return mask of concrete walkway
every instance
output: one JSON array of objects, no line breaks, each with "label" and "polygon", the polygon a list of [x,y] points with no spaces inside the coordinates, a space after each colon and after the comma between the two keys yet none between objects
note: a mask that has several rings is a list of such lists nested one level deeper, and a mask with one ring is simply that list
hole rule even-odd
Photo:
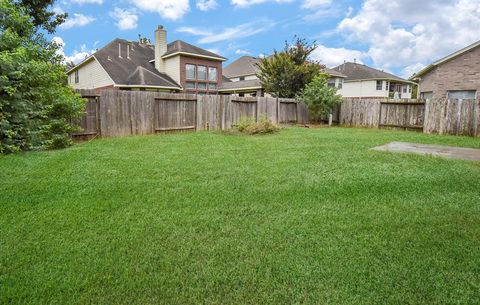
[{"label": "concrete walkway", "polygon": [[421,144],[402,142],[391,142],[391,143],[378,147],[372,148],[372,150],[394,152],[399,152],[420,154],[438,156],[448,158],[461,159],[475,161],[480,161],[480,149],[453,147],[434,145]]}]

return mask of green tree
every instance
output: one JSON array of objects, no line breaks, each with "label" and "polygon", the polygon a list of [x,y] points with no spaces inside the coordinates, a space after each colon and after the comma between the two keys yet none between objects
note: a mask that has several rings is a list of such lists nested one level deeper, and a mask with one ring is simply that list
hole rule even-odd
[{"label": "green tree", "polygon": [[58,14],[54,12],[49,10],[54,4],[55,0],[21,0],[15,3],[19,9],[24,9],[35,27],[40,27],[46,30],[50,33],[55,32],[56,27],[61,24],[65,21],[68,15],[66,13]]},{"label": "green tree", "polygon": [[334,87],[329,87],[328,82],[329,76],[325,74],[320,74],[315,77],[296,98],[300,101],[303,102],[308,106],[312,122],[320,122],[327,117],[332,111],[334,106],[341,103],[342,99],[340,95],[337,95],[337,89]]},{"label": "green tree", "polygon": [[66,83],[66,76],[62,64],[63,58],[56,54],[58,46],[47,41],[38,30],[27,10],[10,0],[0,0],[0,153],[10,153],[25,150],[66,147],[72,143],[70,135],[76,128],[71,122],[84,114],[84,102]]},{"label": "green tree", "polygon": [[309,56],[317,47],[315,43],[309,43],[304,39],[295,37],[293,45],[286,42],[283,50],[279,52],[274,51],[274,55],[260,59],[258,66],[260,71],[258,76],[265,91],[277,97],[292,98],[296,96],[316,75],[320,74],[324,66],[315,61],[309,60]]}]

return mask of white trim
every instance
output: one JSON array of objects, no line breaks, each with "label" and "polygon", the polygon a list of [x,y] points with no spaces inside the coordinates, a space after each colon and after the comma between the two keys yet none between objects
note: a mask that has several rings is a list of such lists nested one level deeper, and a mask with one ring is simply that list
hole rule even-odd
[{"label": "white trim", "polygon": [[164,89],[170,89],[179,90],[183,90],[183,88],[181,87],[176,87],[160,86],[142,85],[124,85],[114,84],[114,87],[131,88],[147,88]]},{"label": "white trim", "polygon": [[194,57],[212,59],[212,60],[221,61],[225,61],[228,59],[221,57],[217,57],[202,55],[193,53],[183,52],[176,52],[171,54],[162,56],[162,57],[160,58],[165,59],[179,55],[186,55]]},{"label": "white trim", "polygon": [[69,70],[65,72],[68,75],[75,70],[79,68],[90,61],[93,57],[96,61],[96,57],[95,59],[94,54],[93,54],[89,56]]}]

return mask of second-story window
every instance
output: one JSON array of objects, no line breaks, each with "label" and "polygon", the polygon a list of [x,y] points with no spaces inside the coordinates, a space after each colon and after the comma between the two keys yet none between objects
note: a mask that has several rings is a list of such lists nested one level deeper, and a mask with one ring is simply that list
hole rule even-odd
[{"label": "second-story window", "polygon": [[78,84],[79,82],[79,72],[77,69],[75,72],[75,84]]},{"label": "second-story window", "polygon": [[197,79],[200,80],[207,80],[207,67],[205,66],[197,66]]},{"label": "second-story window", "polygon": [[187,64],[186,67],[186,78],[189,79],[196,79],[196,66],[191,64]]},{"label": "second-story window", "polygon": [[376,90],[382,90],[383,88],[383,81],[379,80],[377,80],[376,85]]},{"label": "second-story window", "polygon": [[213,67],[209,67],[208,70],[208,80],[211,81],[217,81],[217,68]]}]

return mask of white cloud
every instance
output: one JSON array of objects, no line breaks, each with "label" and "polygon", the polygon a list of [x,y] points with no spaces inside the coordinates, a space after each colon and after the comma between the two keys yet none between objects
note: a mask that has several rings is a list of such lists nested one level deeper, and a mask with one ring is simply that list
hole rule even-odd
[{"label": "white cloud", "polygon": [[134,11],[131,11],[118,8],[116,8],[109,14],[112,18],[116,19],[116,23],[117,27],[121,30],[129,30],[137,28],[138,16]]},{"label": "white cloud", "polygon": [[341,64],[345,61],[353,62],[355,60],[360,63],[362,63],[364,59],[368,58],[367,54],[361,51],[343,48],[330,48],[323,45],[319,45],[316,50],[312,51],[311,58],[320,62],[330,68]]},{"label": "white cloud", "polygon": [[216,54],[220,54],[220,49],[216,48],[210,48],[206,50]]},{"label": "white cloud", "polygon": [[72,15],[74,16],[72,17],[68,17],[66,21],[62,24],[61,23],[60,28],[64,29],[68,29],[76,27],[82,27],[87,25],[95,21],[95,18],[90,16],[86,16],[82,14],[78,14],[76,13]]},{"label": "white cloud", "polygon": [[218,4],[216,0],[197,0],[196,5],[197,8],[202,11],[208,11],[214,9],[218,6]]},{"label": "white cloud", "polygon": [[332,2],[332,0],[304,0],[302,6],[302,8],[309,9],[313,9],[318,8],[324,6],[330,5]]},{"label": "white cloud", "polygon": [[264,3],[268,2],[285,3],[292,2],[295,0],[231,0],[232,5],[236,6],[237,7],[242,7],[242,8],[251,6],[252,5]]},{"label": "white cloud", "polygon": [[238,48],[235,52],[235,54],[240,55],[251,55],[251,52],[247,50],[239,49]]},{"label": "white cloud", "polygon": [[177,31],[191,34],[197,36],[202,36],[198,42],[201,43],[211,43],[223,41],[235,40],[241,38],[249,37],[254,35],[268,30],[272,28],[276,24],[270,20],[259,20],[257,21],[251,22],[238,25],[239,26],[225,28],[218,32],[214,32],[207,30],[190,27],[183,27],[178,29]]},{"label": "white cloud", "polygon": [[140,9],[145,11],[158,13],[162,18],[173,20],[177,20],[183,17],[190,9],[189,4],[189,0],[128,0],[133,4]]},{"label": "white cloud", "polygon": [[62,56],[64,57],[64,61],[65,63],[70,62],[77,64],[79,63],[89,56],[95,52],[95,50],[88,50],[85,44],[81,45],[80,50],[75,50],[71,56],[67,56],[65,53],[64,49],[66,44],[62,38],[60,37],[52,37],[52,42],[56,43],[59,47],[58,51],[57,49],[57,54]]},{"label": "white cloud", "polygon": [[466,46],[480,39],[480,0],[392,0],[388,1],[378,0],[365,0],[361,9],[357,14],[343,20],[338,26],[338,30],[346,35],[350,41],[356,41],[369,46],[368,54],[372,59],[375,65],[384,69],[394,69],[403,68],[402,76],[410,76],[412,70],[426,65],[437,59]]},{"label": "white cloud", "polygon": [[190,34],[196,36],[204,36],[213,35],[213,32],[192,27],[181,27],[177,29],[177,32],[185,33]]},{"label": "white cloud", "polygon": [[70,0],[70,2],[78,4],[103,4],[103,0]]}]

